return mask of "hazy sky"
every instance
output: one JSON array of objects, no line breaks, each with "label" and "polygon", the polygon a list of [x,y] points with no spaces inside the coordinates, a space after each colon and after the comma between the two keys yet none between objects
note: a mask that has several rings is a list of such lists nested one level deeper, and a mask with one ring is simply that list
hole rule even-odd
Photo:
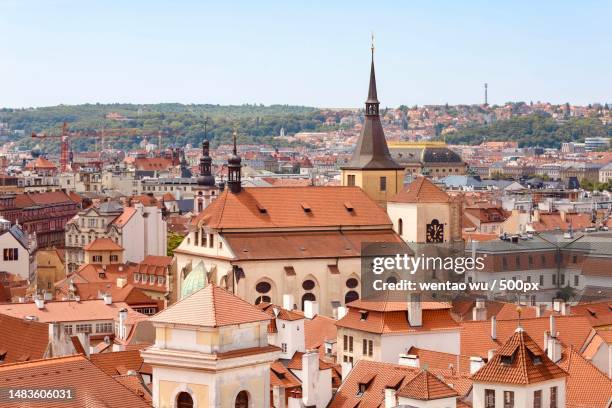
[{"label": "hazy sky", "polygon": [[0,0],[0,107],[15,107],[104,102],[158,103],[165,102],[232,104],[252,103],[309,105],[323,107],[360,107],[366,97],[369,62],[370,32],[375,32],[378,94],[383,106],[455,103],[482,103],[484,82],[489,82],[489,102],[524,101],[568,102],[579,104],[612,101],[612,1],[470,1],[275,1],[166,1]]}]

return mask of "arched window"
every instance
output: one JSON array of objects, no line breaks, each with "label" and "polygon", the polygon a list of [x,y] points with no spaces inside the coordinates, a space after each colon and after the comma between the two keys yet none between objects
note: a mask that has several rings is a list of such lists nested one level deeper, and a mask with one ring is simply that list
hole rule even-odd
[{"label": "arched window", "polygon": [[193,408],[193,400],[190,394],[186,392],[180,392],[177,397],[177,408]]},{"label": "arched window", "polygon": [[248,408],[249,406],[249,397],[247,392],[243,390],[239,392],[236,398],[235,404],[235,408]]},{"label": "arched window", "polygon": [[271,303],[271,299],[270,297],[265,295],[260,295],[262,296],[258,296],[255,301],[255,305],[257,305],[261,303]]},{"label": "arched window", "polygon": [[316,301],[316,297],[314,294],[310,293],[305,293],[302,297],[302,310],[304,310],[305,301]]},{"label": "arched window", "polygon": [[345,298],[345,304],[347,304],[351,302],[359,299],[359,294],[355,291],[350,291],[346,293]]},{"label": "arched window", "polygon": [[403,233],[403,221],[400,217],[398,220],[398,234],[401,236]]}]

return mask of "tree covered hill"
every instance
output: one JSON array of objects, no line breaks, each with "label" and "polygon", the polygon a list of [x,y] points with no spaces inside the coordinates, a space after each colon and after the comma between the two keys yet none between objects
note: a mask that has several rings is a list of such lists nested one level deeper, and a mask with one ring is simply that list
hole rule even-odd
[{"label": "tree covered hill", "polygon": [[506,120],[494,122],[489,125],[469,125],[445,136],[447,143],[477,145],[484,141],[517,141],[520,147],[530,146],[553,147],[558,148],[564,142],[583,142],[586,137],[612,137],[612,124],[604,125],[598,118],[571,118],[564,121],[558,121],[546,114],[540,113],[530,115],[513,117]]},{"label": "tree covered hill", "polygon": [[[284,127],[286,133],[292,134],[301,131],[312,131],[324,128],[324,118],[316,108],[286,105],[236,105],[232,106],[166,103],[146,105],[124,104],[92,104],[21,109],[0,109],[0,122],[7,122],[10,128],[24,130],[26,137],[11,136],[10,140],[16,141],[25,147],[31,147],[38,142],[28,136],[33,132],[58,133],[63,121],[68,122],[71,130],[93,130],[123,128],[163,129],[172,132],[172,136],[164,142],[166,146],[173,145],[184,146],[189,143],[194,145],[200,142],[204,136],[205,119],[208,119],[207,130],[213,146],[230,141],[233,130],[237,129],[240,142],[248,143],[256,141],[260,143],[270,142]],[[125,149],[134,147],[142,139],[138,138],[114,138],[113,143],[116,147]],[[73,148],[78,151],[91,149],[95,142],[92,138],[73,139]],[[49,140],[47,150],[53,151],[57,149],[57,142]],[[110,120],[105,117],[110,113],[116,114],[122,120]]]}]

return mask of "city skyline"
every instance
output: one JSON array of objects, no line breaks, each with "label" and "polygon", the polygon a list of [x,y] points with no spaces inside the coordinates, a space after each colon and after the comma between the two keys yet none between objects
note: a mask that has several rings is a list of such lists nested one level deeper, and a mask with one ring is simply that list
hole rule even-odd
[{"label": "city skyline", "polygon": [[585,104],[608,101],[612,82],[604,70],[611,64],[604,39],[610,4],[591,1],[575,10],[570,2],[530,4],[523,2],[507,5],[476,3],[462,6],[442,1],[433,5],[396,6],[385,2],[373,13],[366,3],[338,3],[326,7],[236,3],[231,6],[183,1],[177,7],[157,2],[121,5],[113,2],[102,5],[82,5],[73,1],[32,2],[0,1],[0,35],[11,40],[0,43],[0,53],[6,57],[0,69],[3,82],[0,107],[22,107],[88,103],[158,103],[163,102],[229,104],[261,103],[346,108],[360,107],[363,101],[370,33],[376,34],[376,57],[382,106],[437,104],[476,104],[484,102],[484,83],[489,83],[489,104],[502,104],[509,101]]}]

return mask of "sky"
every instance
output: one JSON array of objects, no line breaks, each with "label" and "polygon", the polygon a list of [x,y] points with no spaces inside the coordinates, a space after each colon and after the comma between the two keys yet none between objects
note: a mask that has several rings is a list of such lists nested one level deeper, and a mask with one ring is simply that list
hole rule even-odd
[{"label": "sky", "polygon": [[367,94],[371,32],[375,34],[375,57],[379,99],[382,106],[483,103],[483,83],[489,83],[489,104],[500,104],[513,101],[585,104],[612,101],[612,1],[519,0],[505,1],[329,1],[164,1],[0,0],[0,107],[27,107],[88,103],[155,103],[164,102],[230,104],[260,103],[345,108],[362,106]]}]

